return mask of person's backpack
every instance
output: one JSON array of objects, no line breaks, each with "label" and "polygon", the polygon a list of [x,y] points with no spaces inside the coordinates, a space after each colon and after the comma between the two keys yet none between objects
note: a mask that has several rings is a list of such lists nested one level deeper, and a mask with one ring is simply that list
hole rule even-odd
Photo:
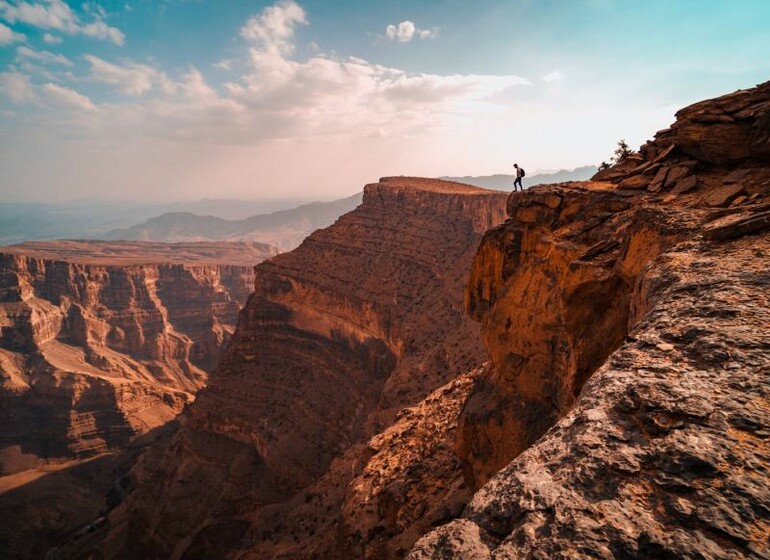
[{"label": "person's backpack", "polygon": [[526,175],[525,170],[523,168],[519,168],[521,172],[521,177],[527,176]]}]

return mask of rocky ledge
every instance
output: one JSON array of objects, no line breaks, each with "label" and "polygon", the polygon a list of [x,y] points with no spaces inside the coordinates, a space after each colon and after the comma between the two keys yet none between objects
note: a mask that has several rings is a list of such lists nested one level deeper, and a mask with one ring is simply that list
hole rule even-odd
[{"label": "rocky ledge", "polygon": [[466,299],[469,312],[480,321],[493,364],[473,390],[461,414],[455,443],[469,483],[479,489],[460,518],[424,536],[408,558],[770,558],[770,303],[768,296],[770,252],[770,87],[769,83],[682,109],[672,128],[662,131],[637,154],[596,175],[593,182],[539,187],[509,197],[507,223],[487,233],[476,257]]}]

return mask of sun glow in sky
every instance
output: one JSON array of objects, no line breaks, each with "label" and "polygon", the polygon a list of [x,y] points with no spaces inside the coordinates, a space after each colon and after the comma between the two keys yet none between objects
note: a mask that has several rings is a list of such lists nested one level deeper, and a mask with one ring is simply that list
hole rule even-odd
[{"label": "sun glow in sky", "polygon": [[529,171],[595,164],[608,157],[619,137],[636,147],[672,121],[674,111],[688,103],[770,80],[770,2],[763,0],[494,0],[368,1],[314,0],[124,0],[118,1],[0,0],[0,198],[4,201],[52,201],[92,197],[141,201],[210,198],[333,198],[357,192],[365,183],[386,175],[477,175],[510,172],[513,161],[522,162]]}]

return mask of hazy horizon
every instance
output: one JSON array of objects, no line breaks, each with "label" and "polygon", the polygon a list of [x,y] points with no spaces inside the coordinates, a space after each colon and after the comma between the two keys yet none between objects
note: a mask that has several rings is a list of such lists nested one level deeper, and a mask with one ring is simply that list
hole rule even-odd
[{"label": "hazy horizon", "polygon": [[367,183],[387,175],[450,176],[507,174],[516,160],[529,170],[575,168],[608,159],[618,138],[635,147],[672,122],[676,108],[770,79],[769,3],[757,1],[644,2],[595,0],[538,2],[493,0],[480,5],[453,0],[427,2],[347,3],[329,0],[292,1],[130,0],[124,3],[51,0],[0,0],[0,197],[4,201],[47,202],[104,197],[112,201],[163,203],[204,199],[263,199],[332,200],[353,194]]}]

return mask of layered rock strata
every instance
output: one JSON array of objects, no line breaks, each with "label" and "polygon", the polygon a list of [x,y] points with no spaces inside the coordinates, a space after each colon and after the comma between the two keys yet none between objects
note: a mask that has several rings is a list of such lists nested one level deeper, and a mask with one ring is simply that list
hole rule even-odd
[{"label": "layered rock strata", "polygon": [[[374,536],[338,520],[347,484],[359,473],[368,481],[360,453],[376,455],[377,450],[404,435],[387,432],[378,441],[365,446],[366,440],[394,422],[397,412],[426,398],[431,392],[484,362],[478,326],[465,315],[462,295],[471,260],[484,231],[503,220],[506,195],[443,181],[399,177],[366,186],[362,205],[329,228],[315,232],[297,249],[257,266],[255,292],[240,315],[237,332],[211,380],[184,417],[180,431],[167,447],[147,453],[131,476],[138,487],[125,504],[111,514],[106,536],[93,548],[108,557],[185,558],[221,557],[248,549],[248,557],[306,557],[316,550],[324,558],[346,547],[360,548]],[[370,527],[388,525],[395,533],[406,531],[411,523],[398,524],[398,505],[382,505]],[[434,435],[445,455],[452,444],[446,427]],[[355,526],[358,503],[351,496],[344,508]],[[424,508],[436,521],[452,518],[428,504]],[[471,377],[448,391],[461,396],[470,387]],[[457,462],[454,494],[463,483]],[[411,534],[400,546],[404,550],[419,534]],[[430,434],[433,424],[421,423],[420,431]],[[356,492],[371,494],[363,481]]]},{"label": "layered rock strata", "polygon": [[474,389],[461,414],[456,443],[469,483],[480,488],[461,517],[419,540],[409,558],[760,558],[770,557],[770,449],[770,302],[767,295],[770,237],[770,87],[770,83],[682,109],[675,124],[641,148],[640,153],[599,174],[594,182],[539,188],[509,197],[509,222],[487,233],[476,257],[467,293],[468,311],[480,321],[493,364]]},{"label": "layered rock strata", "polygon": [[[33,243],[0,249],[0,467],[3,475],[31,468],[46,460],[82,458],[125,446],[136,435],[143,434],[175,417],[203,384],[210,369],[216,364],[234,328],[238,312],[250,292],[253,279],[253,266],[225,264],[228,250],[237,253],[236,262],[242,262],[248,253],[257,261],[273,252],[268,246],[218,247],[198,244],[199,265],[189,247],[135,243],[131,245],[68,241]],[[184,255],[189,259],[186,265],[167,263]]]}]

